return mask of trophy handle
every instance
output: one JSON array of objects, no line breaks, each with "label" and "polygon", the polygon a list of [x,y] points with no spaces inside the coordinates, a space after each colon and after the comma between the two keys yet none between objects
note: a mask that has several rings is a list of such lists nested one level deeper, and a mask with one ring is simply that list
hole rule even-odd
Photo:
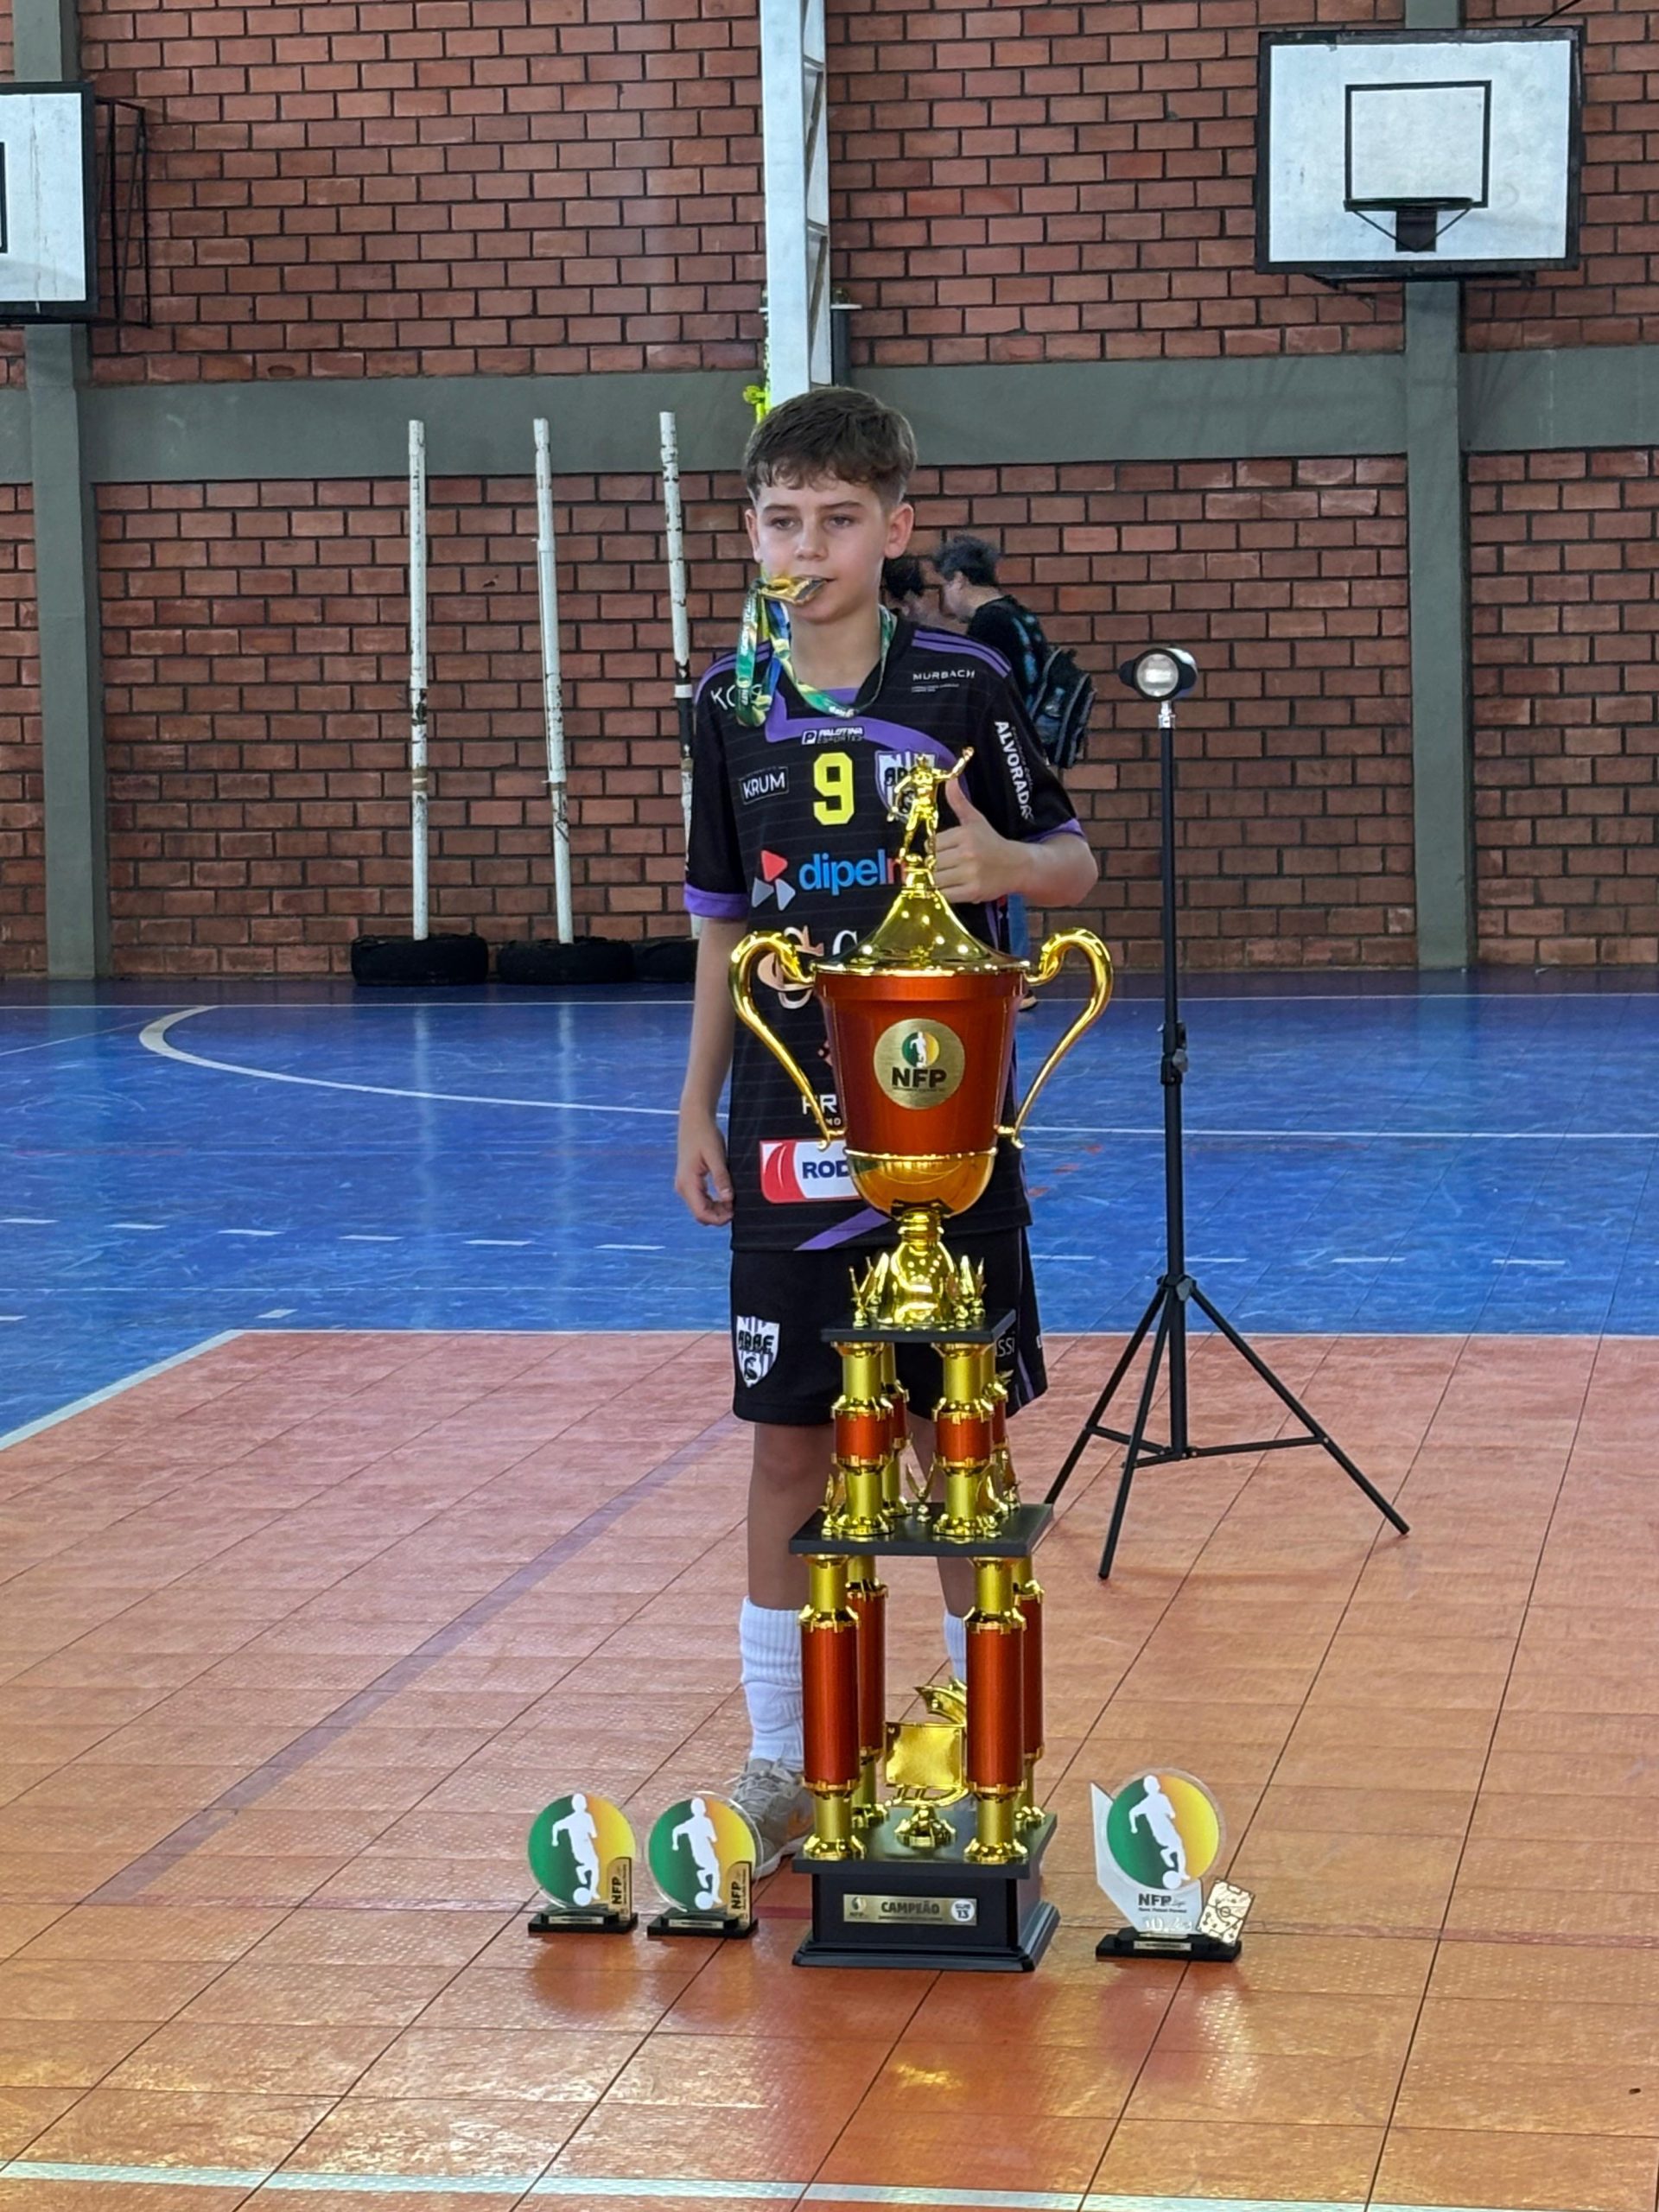
[{"label": "trophy handle", "polygon": [[790,982],[810,988],[812,978],[794,939],[781,932],[753,932],[743,938],[732,952],[728,981],[737,1017],[767,1046],[795,1084],[825,1145],[842,1134],[825,1119],[818,1097],[790,1052],[773,1033],[753,1002],[750,974],[760,957],[770,952]]},{"label": "trophy handle", "polygon": [[1027,1092],[1011,1126],[998,1131],[1018,1144],[1021,1129],[1030,1110],[1050,1076],[1083,1033],[1098,1019],[1109,1001],[1113,986],[1112,961],[1105,945],[1090,931],[1074,930],[1059,933],[1045,940],[1031,981],[1034,987],[1045,985],[1057,976],[1069,950],[1077,950],[1092,970],[1092,988],[1088,1004],[1051,1052]]}]

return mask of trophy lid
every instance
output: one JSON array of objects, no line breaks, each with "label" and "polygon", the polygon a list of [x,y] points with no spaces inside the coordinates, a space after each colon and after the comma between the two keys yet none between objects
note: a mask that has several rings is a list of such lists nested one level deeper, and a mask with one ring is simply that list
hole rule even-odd
[{"label": "trophy lid", "polygon": [[896,787],[890,811],[905,814],[906,828],[898,858],[902,883],[884,918],[842,963],[830,964],[857,970],[895,968],[983,971],[1021,969],[1024,963],[983,944],[968,931],[933,880],[939,791],[960,775],[972,755],[969,748],[946,771],[924,757],[906,774]]}]

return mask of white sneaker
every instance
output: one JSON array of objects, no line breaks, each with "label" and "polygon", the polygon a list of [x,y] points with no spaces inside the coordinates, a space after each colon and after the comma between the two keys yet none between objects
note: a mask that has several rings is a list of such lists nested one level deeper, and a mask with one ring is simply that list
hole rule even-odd
[{"label": "white sneaker", "polygon": [[792,1855],[812,1829],[812,1798],[804,1785],[801,1771],[785,1761],[752,1757],[728,1790],[729,1800],[747,1816],[759,1840],[759,1855],[754,1872],[757,1879],[774,1872],[785,1857]]}]

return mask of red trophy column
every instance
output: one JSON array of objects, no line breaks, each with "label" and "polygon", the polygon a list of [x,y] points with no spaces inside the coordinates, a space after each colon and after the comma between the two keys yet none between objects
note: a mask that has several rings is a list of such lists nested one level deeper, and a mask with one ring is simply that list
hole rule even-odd
[{"label": "red trophy column", "polygon": [[806,1857],[836,1860],[860,1855],[862,1848],[854,1832],[853,1798],[860,1777],[857,1623],[847,1603],[847,1560],[817,1554],[809,1560],[810,1599],[802,1618],[804,1758],[804,1781],[814,1799],[814,1834],[802,1847]]}]

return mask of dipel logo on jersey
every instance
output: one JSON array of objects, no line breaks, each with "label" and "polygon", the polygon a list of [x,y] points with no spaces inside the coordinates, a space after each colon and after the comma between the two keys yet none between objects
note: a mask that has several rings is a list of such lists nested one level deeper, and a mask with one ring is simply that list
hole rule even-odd
[{"label": "dipel logo on jersey", "polygon": [[762,1141],[760,1147],[760,1184],[763,1198],[772,1205],[854,1198],[856,1195],[842,1141],[836,1140],[826,1147],[815,1138]]},{"label": "dipel logo on jersey", "polygon": [[[775,897],[780,912],[790,906],[799,892],[816,893],[836,899],[850,889],[893,884],[898,880],[897,862],[881,849],[861,858],[840,858],[821,850],[797,866],[785,858],[763,848],[759,855],[760,872],[751,883],[752,909]],[[791,885],[787,875],[792,867],[796,880]]]}]

